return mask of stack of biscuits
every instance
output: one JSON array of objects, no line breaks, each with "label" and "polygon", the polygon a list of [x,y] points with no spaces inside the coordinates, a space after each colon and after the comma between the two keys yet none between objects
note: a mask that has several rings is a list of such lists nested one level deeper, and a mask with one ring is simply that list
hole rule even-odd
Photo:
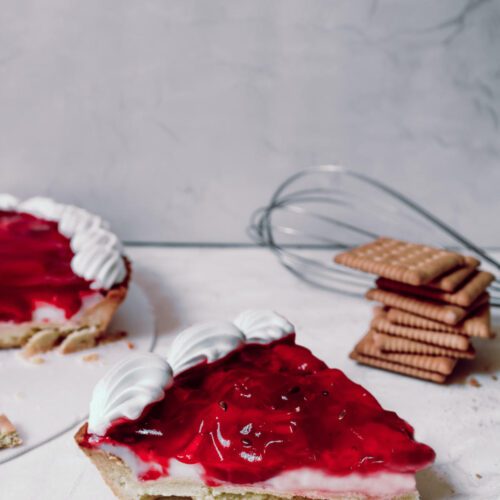
[{"label": "stack of biscuits", "polygon": [[494,279],[492,274],[479,269],[480,262],[475,258],[437,248],[385,238],[379,238],[373,242],[337,255],[334,262],[362,271],[378,275],[377,286],[366,293],[366,298],[383,304],[376,308],[368,333],[358,342],[350,356],[360,363],[440,383],[446,382],[460,359],[472,359],[476,355],[470,337],[491,338],[491,328],[489,296],[486,290]]}]

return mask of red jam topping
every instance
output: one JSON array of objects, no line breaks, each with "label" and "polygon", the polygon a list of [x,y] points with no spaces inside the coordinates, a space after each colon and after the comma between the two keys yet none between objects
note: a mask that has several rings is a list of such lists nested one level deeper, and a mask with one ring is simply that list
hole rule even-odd
[{"label": "red jam topping", "polygon": [[126,446],[145,462],[151,462],[160,466],[163,472],[151,467],[140,479],[155,479],[163,474],[167,475],[169,461],[173,458],[187,464],[201,464],[205,472],[205,480],[210,486],[223,481],[234,483],[251,483],[265,480],[282,472],[304,467],[319,469],[330,475],[367,474],[378,472],[412,473],[432,462],[435,456],[431,448],[413,440],[413,428],[393,412],[384,410],[371,394],[350,380],[339,370],[329,368],[307,349],[295,344],[293,335],[269,345],[247,345],[215,363],[198,365],[177,376],[174,385],[167,390],[163,400],[150,406],[138,421],[116,422],[104,437],[85,435],[82,446],[92,447],[104,443]]},{"label": "red jam topping", "polygon": [[57,223],[43,220],[28,214],[0,210],[0,321],[11,321],[17,323],[32,320],[33,311],[40,305],[52,305],[63,310],[66,318],[70,318],[81,309],[83,296],[93,293],[89,282],[74,274],[70,265],[73,255],[69,239],[59,233]]}]

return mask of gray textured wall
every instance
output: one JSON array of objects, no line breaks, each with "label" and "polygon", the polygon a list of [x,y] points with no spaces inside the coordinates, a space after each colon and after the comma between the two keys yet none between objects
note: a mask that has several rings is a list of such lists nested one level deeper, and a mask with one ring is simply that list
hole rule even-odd
[{"label": "gray textured wall", "polygon": [[266,201],[273,187],[287,175],[305,166],[336,161],[381,178],[410,195],[483,245],[500,245],[500,231],[494,229],[500,215],[500,1],[496,0],[328,0],[179,1],[157,0],[67,1],[10,0],[3,2],[0,20],[0,190],[26,195],[44,193],[93,208],[109,218],[124,238],[138,240],[245,241],[244,227],[253,208]]}]

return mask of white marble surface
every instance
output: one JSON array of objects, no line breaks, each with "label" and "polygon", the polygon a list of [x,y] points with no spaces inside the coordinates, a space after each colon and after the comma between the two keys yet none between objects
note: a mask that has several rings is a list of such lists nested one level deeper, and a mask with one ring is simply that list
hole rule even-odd
[{"label": "white marble surface", "polygon": [[[463,499],[492,500],[500,497],[500,453],[498,409],[500,404],[499,381],[493,379],[492,375],[500,375],[500,338],[479,346],[478,358],[461,369],[453,385],[439,386],[356,365],[348,359],[348,353],[355,342],[365,331],[371,315],[371,305],[362,300],[320,291],[301,283],[279,266],[272,255],[265,249],[135,249],[129,250],[135,266],[135,278],[146,291],[155,308],[160,336],[157,352],[165,353],[176,332],[187,325],[201,320],[233,318],[241,310],[251,307],[274,308],[290,318],[298,328],[298,341],[309,347],[331,365],[341,368],[351,377],[371,390],[383,405],[396,411],[416,428],[416,437],[434,447],[437,453],[437,463],[430,469],[418,475],[418,483],[423,500]],[[113,499],[96,471],[74,444],[71,431],[44,446],[0,467],[1,498],[13,499],[64,500]],[[482,385],[478,389],[463,382],[473,374]]]},{"label": "white marble surface", "polygon": [[500,245],[500,232],[491,230],[490,221],[500,216],[500,149],[499,130],[500,96],[500,0],[255,0],[251,2],[228,0],[125,0],[70,2],[66,0],[8,0],[2,3],[0,30],[0,186],[21,196],[44,193],[91,208],[109,218],[125,240],[205,241],[245,241],[244,227],[253,208],[266,201],[273,187],[288,174],[314,164],[338,162],[386,179],[483,245]]}]

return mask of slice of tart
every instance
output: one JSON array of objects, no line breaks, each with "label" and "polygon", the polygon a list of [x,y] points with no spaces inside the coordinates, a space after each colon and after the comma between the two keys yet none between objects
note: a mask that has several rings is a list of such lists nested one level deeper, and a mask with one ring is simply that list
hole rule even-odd
[{"label": "slice of tart", "polygon": [[0,348],[24,347],[24,352],[27,356],[50,349],[59,344],[63,353],[70,352],[95,345],[96,340],[106,329],[117,308],[126,296],[130,274],[130,264],[124,256],[121,244],[116,235],[109,231],[107,223],[97,216],[77,207],[57,203],[49,198],[35,197],[22,202],[9,195],[0,195]]},{"label": "slice of tart", "polygon": [[431,448],[414,440],[413,429],[393,412],[384,410],[373,396],[338,370],[329,368],[306,348],[296,344],[293,326],[280,316],[268,311],[246,311],[233,322],[197,325],[183,332],[175,339],[168,360],[154,354],[139,354],[123,360],[108,372],[95,388],[90,406],[89,421],[81,427],[76,436],[77,445],[89,456],[117,497],[128,500],[176,497],[202,499],[243,497],[254,500],[277,498],[354,499],[382,498],[389,499],[418,499],[414,473],[432,463],[435,455]]}]

